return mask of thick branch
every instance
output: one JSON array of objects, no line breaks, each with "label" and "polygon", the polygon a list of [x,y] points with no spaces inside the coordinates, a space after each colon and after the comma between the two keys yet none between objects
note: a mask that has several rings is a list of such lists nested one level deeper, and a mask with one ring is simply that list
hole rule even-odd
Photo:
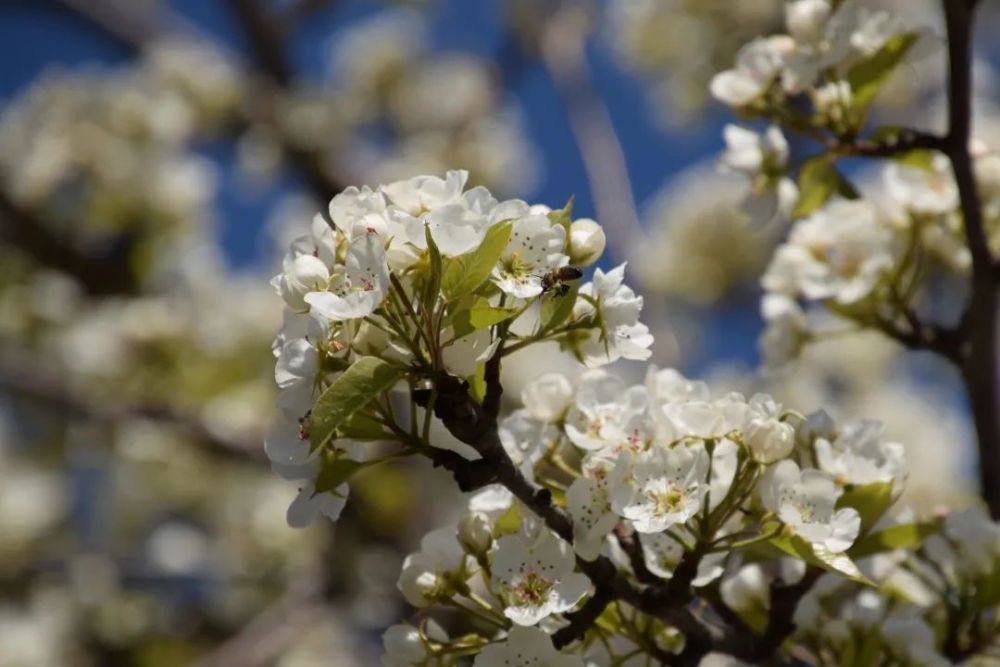
[{"label": "thick branch", "polygon": [[981,492],[994,519],[1000,518],[1000,423],[997,410],[1000,405],[997,378],[996,328],[997,324],[997,295],[992,256],[982,214],[982,208],[970,154],[972,95],[972,39],[975,2],[968,0],[945,0],[943,4],[948,35],[949,73],[949,127],[945,150],[951,162],[960,197],[966,240],[972,259],[972,276],[970,296],[963,327],[967,343],[966,355],[962,367],[962,376],[968,393],[977,435]]}]

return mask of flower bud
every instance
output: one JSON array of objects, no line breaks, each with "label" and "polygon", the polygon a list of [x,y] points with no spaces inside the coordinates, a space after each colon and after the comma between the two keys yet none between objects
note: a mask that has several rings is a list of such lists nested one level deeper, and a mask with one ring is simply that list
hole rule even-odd
[{"label": "flower bud", "polygon": [[435,602],[445,588],[447,582],[436,572],[418,564],[406,566],[404,566],[397,583],[398,588],[408,603],[415,607],[421,608],[429,606]]},{"label": "flower bud", "polygon": [[460,519],[458,527],[458,539],[467,552],[473,555],[485,554],[492,544],[492,533],[490,523],[487,517],[479,512],[468,512]]},{"label": "flower bud", "polygon": [[389,627],[383,635],[383,641],[384,653],[383,664],[394,665],[411,665],[423,663],[427,658],[427,649],[418,629],[408,624],[400,624]]},{"label": "flower bud", "polygon": [[297,310],[302,310],[306,308],[304,298],[306,294],[324,289],[330,278],[329,272],[325,264],[315,256],[307,254],[303,254],[296,257],[288,268],[279,278],[277,286],[280,295],[289,306]]},{"label": "flower bud", "polygon": [[814,43],[820,40],[824,35],[827,21],[832,11],[829,0],[796,0],[786,5],[786,23],[789,34],[798,42]]},{"label": "flower bud", "polygon": [[585,267],[594,263],[603,254],[606,243],[606,237],[602,227],[592,219],[582,218],[572,222],[570,229],[569,249],[570,263],[577,267]]},{"label": "flower bud", "polygon": [[795,445],[795,430],[791,425],[772,418],[765,419],[753,419],[744,430],[745,441],[753,461],[764,464],[771,464],[790,455]]}]

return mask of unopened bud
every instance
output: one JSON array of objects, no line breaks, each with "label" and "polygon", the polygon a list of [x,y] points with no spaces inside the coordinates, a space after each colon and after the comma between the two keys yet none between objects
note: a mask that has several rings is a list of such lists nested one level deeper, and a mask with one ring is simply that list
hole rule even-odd
[{"label": "unopened bud", "polygon": [[582,218],[572,222],[570,228],[569,251],[571,265],[578,267],[585,267],[591,265],[603,254],[606,244],[606,238],[603,228],[592,219]]},{"label": "unopened bud", "polygon": [[458,527],[458,540],[469,553],[475,555],[485,553],[490,547],[492,543],[492,533],[489,520],[484,514],[477,512],[468,512],[460,519]]}]

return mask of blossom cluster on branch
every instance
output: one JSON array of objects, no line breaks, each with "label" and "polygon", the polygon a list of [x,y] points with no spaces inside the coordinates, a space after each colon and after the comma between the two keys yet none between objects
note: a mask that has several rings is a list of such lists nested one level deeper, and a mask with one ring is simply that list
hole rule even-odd
[{"label": "blossom cluster on branch", "polygon": [[[603,251],[604,234],[595,220],[573,219],[571,203],[558,210],[517,200],[498,201],[483,187],[466,189],[467,173],[455,171],[367,188],[348,187],[314,218],[310,234],[294,241],[272,286],[285,303],[285,322],[273,345],[282,421],[265,443],[275,473],[299,483],[300,492],[288,511],[289,524],[302,527],[322,514],[336,521],[347,501],[353,475],[399,457],[422,456],[451,473],[460,490],[473,493],[458,525],[431,531],[403,564],[397,587],[419,613],[414,623],[391,627],[385,637],[387,665],[452,665],[474,656],[474,665],[643,664],[648,658],[694,665],[713,652],[754,663],[794,649],[825,659],[853,646],[834,637],[823,615],[877,600],[885,625],[871,652],[912,664],[983,651],[993,642],[996,599],[973,592],[967,582],[991,591],[1000,565],[1000,528],[979,511],[919,522],[894,506],[906,479],[901,445],[884,439],[878,422],[860,421],[838,427],[822,410],[807,417],[765,395],[717,394],[671,369],[649,369],[644,383],[632,386],[601,366],[618,359],[646,360],[653,340],[639,318],[643,300],[624,284],[624,267],[594,271],[590,283],[577,284]],[[588,369],[574,382],[556,373],[539,376],[522,391],[523,407],[502,414],[501,366],[505,357],[544,341],[556,341]],[[906,635],[940,627],[941,642],[907,643]],[[974,550],[956,536],[972,530],[981,534]],[[947,605],[957,596],[964,601],[960,618]],[[443,623],[448,609],[461,612],[461,622]]]}]

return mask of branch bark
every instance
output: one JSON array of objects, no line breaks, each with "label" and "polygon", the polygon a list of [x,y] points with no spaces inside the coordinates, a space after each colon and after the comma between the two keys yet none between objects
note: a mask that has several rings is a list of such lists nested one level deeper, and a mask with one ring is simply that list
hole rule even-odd
[{"label": "branch bark", "polygon": [[966,344],[961,373],[968,394],[977,437],[979,460],[980,490],[993,518],[1000,519],[1000,421],[998,417],[1000,395],[998,391],[996,338],[997,318],[997,286],[993,268],[994,264],[983,219],[981,201],[977,186],[970,152],[972,100],[972,41],[976,0],[944,0],[943,5],[948,38],[949,77],[948,82],[949,112],[949,128],[944,147],[953,169],[960,196],[966,240],[972,259],[972,274],[970,295],[963,323]]}]

